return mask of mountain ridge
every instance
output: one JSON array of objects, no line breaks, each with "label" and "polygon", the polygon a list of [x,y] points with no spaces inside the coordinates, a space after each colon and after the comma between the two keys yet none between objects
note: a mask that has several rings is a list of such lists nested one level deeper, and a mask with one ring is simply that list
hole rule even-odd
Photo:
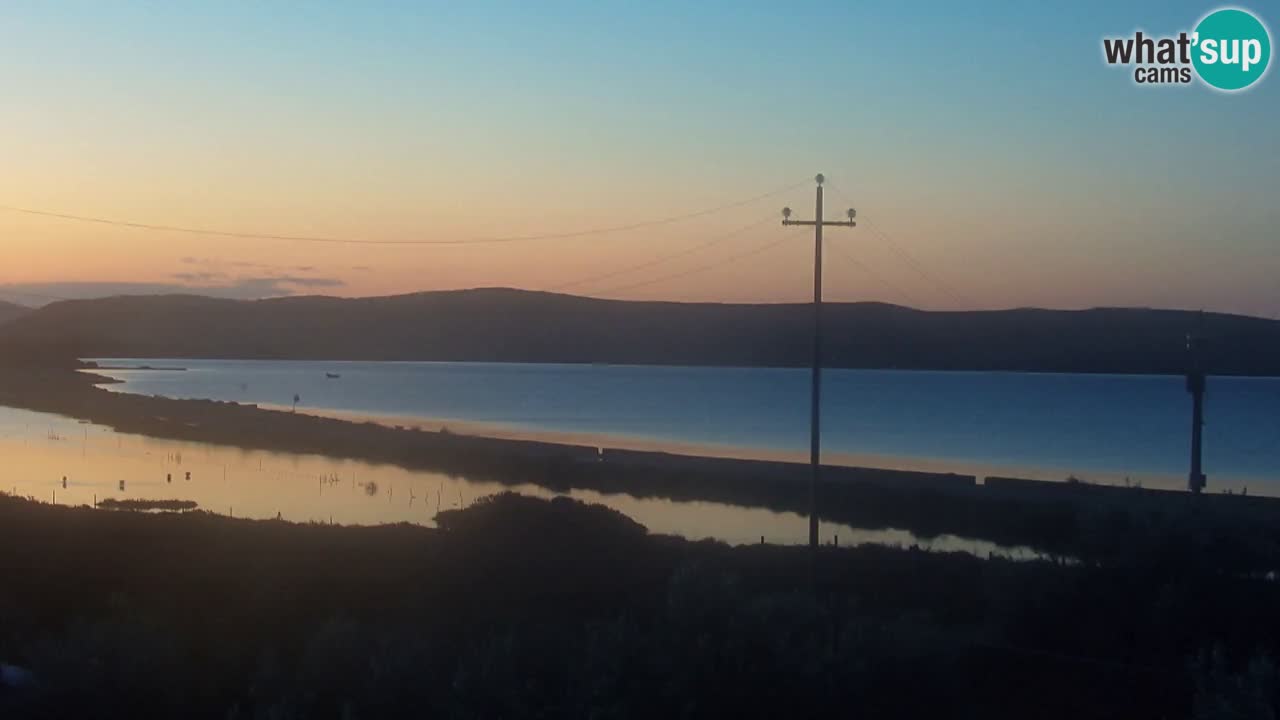
[{"label": "mountain ridge", "polygon": [[0,325],[4,324],[21,316],[31,312],[31,308],[11,302],[0,300]]},{"label": "mountain ridge", "polygon": [[[25,313],[0,327],[0,353],[59,350],[83,357],[191,357],[256,359],[423,360],[763,366],[806,366],[811,360],[812,307],[807,303],[762,304],[615,300],[506,288],[477,288],[361,298],[312,295],[256,300],[233,300],[190,295],[128,296],[59,302]],[[1280,375],[1280,321],[1232,314],[1143,308],[964,310],[930,311],[877,302],[824,304],[824,363],[830,367],[1176,374],[1186,369],[1186,336],[1192,332],[1205,339],[1205,367],[1218,374]]]}]

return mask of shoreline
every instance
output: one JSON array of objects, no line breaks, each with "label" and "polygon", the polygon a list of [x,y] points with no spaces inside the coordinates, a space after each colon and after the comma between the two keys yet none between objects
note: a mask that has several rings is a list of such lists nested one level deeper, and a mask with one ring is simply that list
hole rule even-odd
[{"label": "shoreline", "polygon": [[[439,418],[337,409],[298,407],[297,414],[356,423],[372,423],[389,428],[404,428],[433,433],[445,432],[454,435],[561,445],[587,449],[669,454],[683,457],[809,465],[808,451],[745,447],[725,444],[681,442],[649,437],[526,428],[509,425],[451,418]],[[1157,473],[1122,473],[1114,471],[1087,471],[942,458],[831,451],[823,450],[822,466],[829,467],[974,476],[980,481],[987,477],[1016,477],[1047,482],[1067,482],[1071,476],[1093,485],[1121,487],[1126,477],[1135,483],[1151,489],[1181,490],[1185,478]],[[270,411],[291,412],[290,406],[262,403],[255,406]],[[1263,483],[1261,478],[1234,479],[1230,482]]]},{"label": "shoreline", "polygon": [[[808,465],[808,451],[739,446],[725,444],[684,442],[641,436],[528,428],[507,424],[443,417],[428,417],[368,411],[299,407],[269,403],[199,400],[182,400],[193,402],[223,402],[285,414],[294,414],[359,424],[374,424],[390,429],[404,429],[465,437],[515,441],[563,446],[579,450],[607,450],[665,454],[695,458]],[[1183,477],[1158,473],[1075,469],[978,461],[950,458],[845,452],[824,450],[822,462],[824,467],[830,467],[974,476],[980,480],[986,477],[1016,477],[1047,482],[1066,482],[1073,477],[1092,485],[1122,487],[1126,478],[1136,485],[1153,489],[1182,490]],[[121,380],[95,374],[91,368],[81,372],[95,378],[94,385],[102,387],[123,384]],[[1232,478],[1227,482],[1245,484],[1265,484],[1264,478]],[[139,393],[111,390],[118,394],[148,397]]]},{"label": "shoreline", "polygon": [[[395,359],[302,358],[273,356],[253,357],[223,357],[206,355],[197,357],[172,357],[154,358],[166,362],[184,362],[210,360],[233,362],[281,361],[300,363],[335,364],[375,363],[398,364],[468,364],[501,365],[606,366],[629,368],[719,368],[733,370],[771,369],[809,372],[809,364],[722,364],[658,363],[571,361],[554,362],[519,360],[441,360]],[[970,369],[938,367],[896,367],[824,364],[824,371],[844,371],[900,373],[991,374],[1118,377],[1162,378],[1169,377],[1185,377],[1185,370],[1163,372],[1149,371],[1126,372],[1103,370]],[[1280,373],[1267,374],[1247,373],[1210,373],[1205,377],[1214,378],[1280,380]],[[97,369],[160,371],[186,370],[186,368],[121,366],[110,368],[101,365]],[[89,363],[126,361],[140,358],[99,356],[82,356],[79,361]]]},{"label": "shoreline", "polygon": [[[244,448],[313,454],[391,464],[410,470],[441,472],[508,485],[531,483],[558,492],[577,489],[645,498],[711,502],[789,512],[808,512],[808,464],[691,455],[564,444],[525,439],[482,437],[339,419],[208,400],[178,400],[111,391],[97,386],[104,376],[70,369],[26,368],[0,372],[0,404],[63,415],[135,434]],[[1070,554],[1078,549],[1077,526],[1106,513],[1182,512],[1189,507],[1233,517],[1276,523],[1280,499],[1233,495],[1194,496],[1179,491],[989,476],[981,483],[976,475],[825,465],[819,488],[821,519],[858,527],[904,529],[924,538],[947,534],[1024,546],[1051,553]]]},{"label": "shoreline", "polygon": [[[389,428],[404,428],[426,432],[570,446],[576,449],[589,448],[667,454],[690,457],[809,465],[809,448],[789,449],[699,441],[689,442],[670,438],[524,426],[514,423],[368,410],[297,406],[240,399],[219,400],[268,410],[359,423],[373,423]],[[823,448],[822,466],[925,473],[973,475],[981,485],[984,477],[1012,477],[1049,482],[1075,482],[1116,487],[1136,487],[1174,491],[1186,491],[1186,477],[1183,472],[1154,469],[1131,470],[1126,468],[1059,464],[1036,464],[1036,460],[1008,461],[998,458],[974,458],[834,450]],[[1275,485],[1274,494],[1280,497],[1280,476],[1238,473],[1212,475],[1211,493],[1241,492],[1247,489],[1266,494],[1268,486]],[[133,371],[188,370],[184,367],[99,365],[81,370],[101,386],[126,385],[127,379],[98,374],[94,371],[128,370]],[[135,358],[95,358],[83,362],[140,362]],[[362,361],[307,360],[320,366]],[[983,374],[1000,371],[959,370],[934,372]],[[401,361],[409,364],[420,363],[458,364],[445,361]],[[181,363],[184,359],[162,358],[157,363]],[[122,389],[108,388],[123,394],[141,394]],[[901,372],[895,369],[878,369],[870,372]],[[1124,374],[1093,373],[1099,375],[1120,377]],[[1160,375],[1141,375],[1154,378]]]},{"label": "shoreline", "polygon": [[[592,449],[620,450],[719,459],[808,464],[808,452],[707,443],[690,443],[638,436],[526,428],[509,425],[451,418],[439,418],[322,408],[299,408],[297,413],[357,423],[371,422],[389,428],[400,427],[427,432],[443,432],[464,436],[546,443]],[[995,464],[966,463],[939,458],[916,458],[887,455],[823,451],[823,465],[923,472],[993,475],[1008,472],[1027,473],[1038,472],[1033,468],[1017,468]],[[262,409],[289,412],[290,407],[271,404],[257,404]],[[1040,474],[1051,474],[1053,470],[1041,469]]]}]

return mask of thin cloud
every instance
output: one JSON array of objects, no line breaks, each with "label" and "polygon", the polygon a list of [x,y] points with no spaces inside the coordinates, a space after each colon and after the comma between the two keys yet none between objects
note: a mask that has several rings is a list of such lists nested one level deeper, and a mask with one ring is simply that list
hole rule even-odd
[{"label": "thin cloud", "polygon": [[318,270],[314,265],[279,265],[246,260],[227,260],[218,258],[185,256],[179,259],[184,264],[201,266],[207,270],[220,272],[227,268],[232,268],[242,270],[254,270],[273,275],[288,273],[309,273]]},{"label": "thin cloud", "polygon": [[193,272],[173,274],[174,282],[76,282],[16,283],[0,284],[0,299],[34,307],[42,306],[59,300],[96,298],[124,295],[149,295],[190,294],[221,298],[249,300],[296,295],[300,292],[342,287],[346,284],[341,278],[288,275],[259,276],[217,279],[214,273]]},{"label": "thin cloud", "polygon": [[224,273],[216,272],[179,272],[170,276],[184,284],[212,284],[224,282],[228,279]]},{"label": "thin cloud", "polygon": [[271,285],[284,285],[308,288],[340,287],[346,284],[339,278],[306,276],[269,276],[271,277],[241,279],[240,282],[247,283],[263,283]]}]

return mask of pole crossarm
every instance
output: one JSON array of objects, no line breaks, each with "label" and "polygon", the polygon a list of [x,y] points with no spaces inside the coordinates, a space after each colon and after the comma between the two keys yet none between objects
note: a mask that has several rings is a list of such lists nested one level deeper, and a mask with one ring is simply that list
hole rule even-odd
[{"label": "pole crossarm", "polygon": [[[785,226],[815,226],[819,224],[817,221],[799,220],[794,220],[784,219],[781,223]],[[829,226],[844,227],[856,227],[856,221],[835,221],[823,220],[820,224],[825,227]]]}]

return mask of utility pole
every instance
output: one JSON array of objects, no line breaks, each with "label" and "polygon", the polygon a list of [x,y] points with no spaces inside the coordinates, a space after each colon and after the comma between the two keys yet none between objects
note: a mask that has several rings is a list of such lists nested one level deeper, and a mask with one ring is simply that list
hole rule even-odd
[{"label": "utility pole", "polygon": [[1206,386],[1206,376],[1201,360],[1201,340],[1190,333],[1187,337],[1187,346],[1189,361],[1186,382],[1187,390],[1192,394],[1192,422],[1189,488],[1192,493],[1200,494],[1206,484],[1206,477],[1202,470],[1202,449],[1203,403]]},{"label": "utility pole", "polygon": [[855,227],[855,212],[852,208],[847,211],[847,221],[823,221],[823,175],[819,174],[814,178],[817,184],[814,221],[791,220],[791,211],[789,207],[783,209],[783,226],[813,226],[815,230],[813,310],[813,336],[811,382],[811,451],[810,455],[811,473],[809,492],[809,545],[815,556],[819,544],[818,489],[820,475],[820,411],[822,348],[822,280],[823,226]]}]

